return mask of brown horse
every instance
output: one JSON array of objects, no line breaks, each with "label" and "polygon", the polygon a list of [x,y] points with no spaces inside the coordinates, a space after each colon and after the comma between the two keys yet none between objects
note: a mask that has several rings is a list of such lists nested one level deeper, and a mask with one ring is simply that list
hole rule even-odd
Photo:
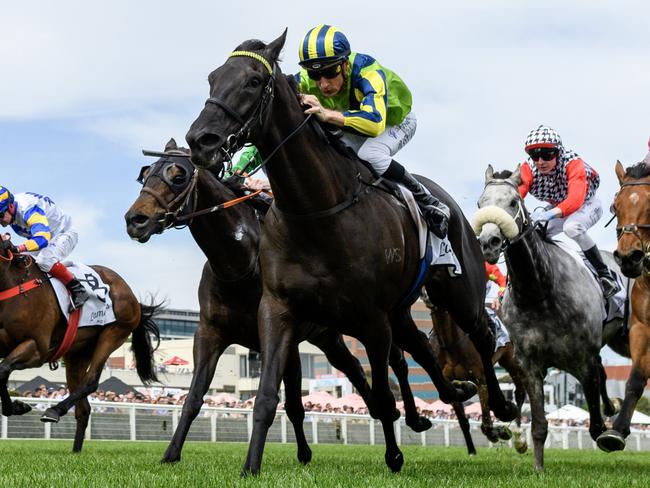
[{"label": "brown horse", "polygon": [[[4,358],[0,364],[0,395],[3,416],[21,415],[31,410],[30,406],[18,400],[11,401],[7,388],[8,376],[15,370],[38,367],[52,360],[61,343],[67,327],[67,320],[61,311],[49,277],[33,264],[33,259],[27,255],[15,255],[10,250],[10,240],[0,240],[0,292],[18,288],[19,295],[0,301],[0,357]],[[153,349],[150,334],[159,339],[159,331],[152,318],[158,307],[140,304],[127,284],[117,273],[103,266],[92,266],[109,287],[116,321],[101,327],[83,327],[79,329],[70,348],[64,355],[67,384],[71,395],[45,412],[40,419],[45,422],[56,422],[74,405],[77,424],[73,447],[73,453],[81,450],[90,414],[90,406],[86,395],[96,391],[103,366],[110,354],[126,341],[131,333],[138,375],[144,384],[157,380],[153,366]],[[36,288],[27,289],[35,279]]]},{"label": "brown horse", "polygon": [[[482,414],[481,430],[491,443],[495,443],[501,440],[509,440],[513,434],[508,427],[494,427],[492,420],[488,400],[488,391],[480,355],[470,340],[468,335],[455,324],[449,313],[434,306],[424,292],[422,296],[425,303],[430,310],[433,327],[429,338],[433,349],[441,364],[444,376],[449,380],[470,381],[477,385]],[[525,399],[525,392],[524,375],[519,363],[516,359],[512,342],[508,342],[505,346],[499,347],[493,355],[493,363],[497,362],[508,371],[516,388],[515,397],[518,409],[518,414],[515,420],[518,428],[514,431],[515,439],[515,447],[518,452],[523,453],[527,450],[526,440],[521,437],[521,408]],[[462,402],[453,402],[452,404],[465,439],[469,455],[476,455],[476,450],[471,437],[469,424]]]},{"label": "brown horse", "polygon": [[606,452],[625,449],[625,439],[630,433],[630,421],[636,405],[650,376],[650,167],[642,162],[625,170],[618,160],[615,169],[620,185],[620,189],[616,196],[613,207],[617,220],[617,228],[618,244],[614,256],[624,275],[634,281],[631,297],[631,311],[629,319],[629,347],[633,365],[626,387],[625,397],[621,410],[611,429],[604,432],[597,439],[598,446]]}]

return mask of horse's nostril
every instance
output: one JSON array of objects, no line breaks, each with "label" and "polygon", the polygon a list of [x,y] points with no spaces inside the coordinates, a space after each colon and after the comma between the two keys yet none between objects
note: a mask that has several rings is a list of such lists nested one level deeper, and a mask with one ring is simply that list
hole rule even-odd
[{"label": "horse's nostril", "polygon": [[127,219],[128,224],[132,225],[136,227],[140,227],[145,226],[149,222],[149,218],[146,216],[141,214],[137,214],[132,216]]}]

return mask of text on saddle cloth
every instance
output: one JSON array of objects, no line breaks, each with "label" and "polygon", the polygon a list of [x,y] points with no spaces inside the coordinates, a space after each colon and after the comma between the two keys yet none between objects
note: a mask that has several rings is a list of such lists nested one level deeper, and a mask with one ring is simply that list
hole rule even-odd
[{"label": "text on saddle cloth", "polygon": [[[81,311],[81,315],[78,327],[101,326],[114,322],[116,318],[114,313],[112,301],[110,297],[110,288],[108,284],[104,283],[98,273],[90,267],[80,263],[68,262],[64,262],[66,266],[80,283],[83,285],[90,297],[84,304]],[[54,289],[62,312],[65,316],[67,321],[69,318],[69,306],[70,302],[67,288],[58,279],[52,278],[51,282]]]}]

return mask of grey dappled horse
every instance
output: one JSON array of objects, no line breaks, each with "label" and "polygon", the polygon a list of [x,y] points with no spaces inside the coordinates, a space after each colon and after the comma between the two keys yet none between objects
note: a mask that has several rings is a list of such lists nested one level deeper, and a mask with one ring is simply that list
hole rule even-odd
[{"label": "grey dappled horse", "polygon": [[[605,343],[603,317],[601,307],[602,291],[586,266],[552,241],[546,239],[531,222],[519,194],[520,169],[494,174],[492,166],[488,166],[485,176],[485,188],[478,202],[479,209],[473,223],[487,261],[495,263],[503,250],[509,274],[509,285],[505,293],[502,306],[502,316],[509,329],[520,362],[526,375],[527,389],[531,406],[535,469],[543,470],[543,449],[547,434],[547,422],[545,417],[543,384],[548,368],[553,367],[569,372],[582,384],[589,408],[591,436],[594,440],[606,429],[600,411],[599,393],[603,399],[606,415],[613,415],[616,409],[607,396],[605,386],[606,379],[599,352]],[[621,318],[605,325],[613,337],[620,337]],[[609,268],[619,271],[610,253],[601,252]],[[623,342],[612,341],[611,345],[619,352],[626,353]]]}]

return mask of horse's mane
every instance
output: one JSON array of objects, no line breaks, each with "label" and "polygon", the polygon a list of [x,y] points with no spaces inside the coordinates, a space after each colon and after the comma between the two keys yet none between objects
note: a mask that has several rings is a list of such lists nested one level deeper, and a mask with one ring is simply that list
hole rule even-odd
[{"label": "horse's mane", "polygon": [[639,179],[650,176],[650,166],[644,162],[640,162],[626,169],[625,175],[635,179]]}]

